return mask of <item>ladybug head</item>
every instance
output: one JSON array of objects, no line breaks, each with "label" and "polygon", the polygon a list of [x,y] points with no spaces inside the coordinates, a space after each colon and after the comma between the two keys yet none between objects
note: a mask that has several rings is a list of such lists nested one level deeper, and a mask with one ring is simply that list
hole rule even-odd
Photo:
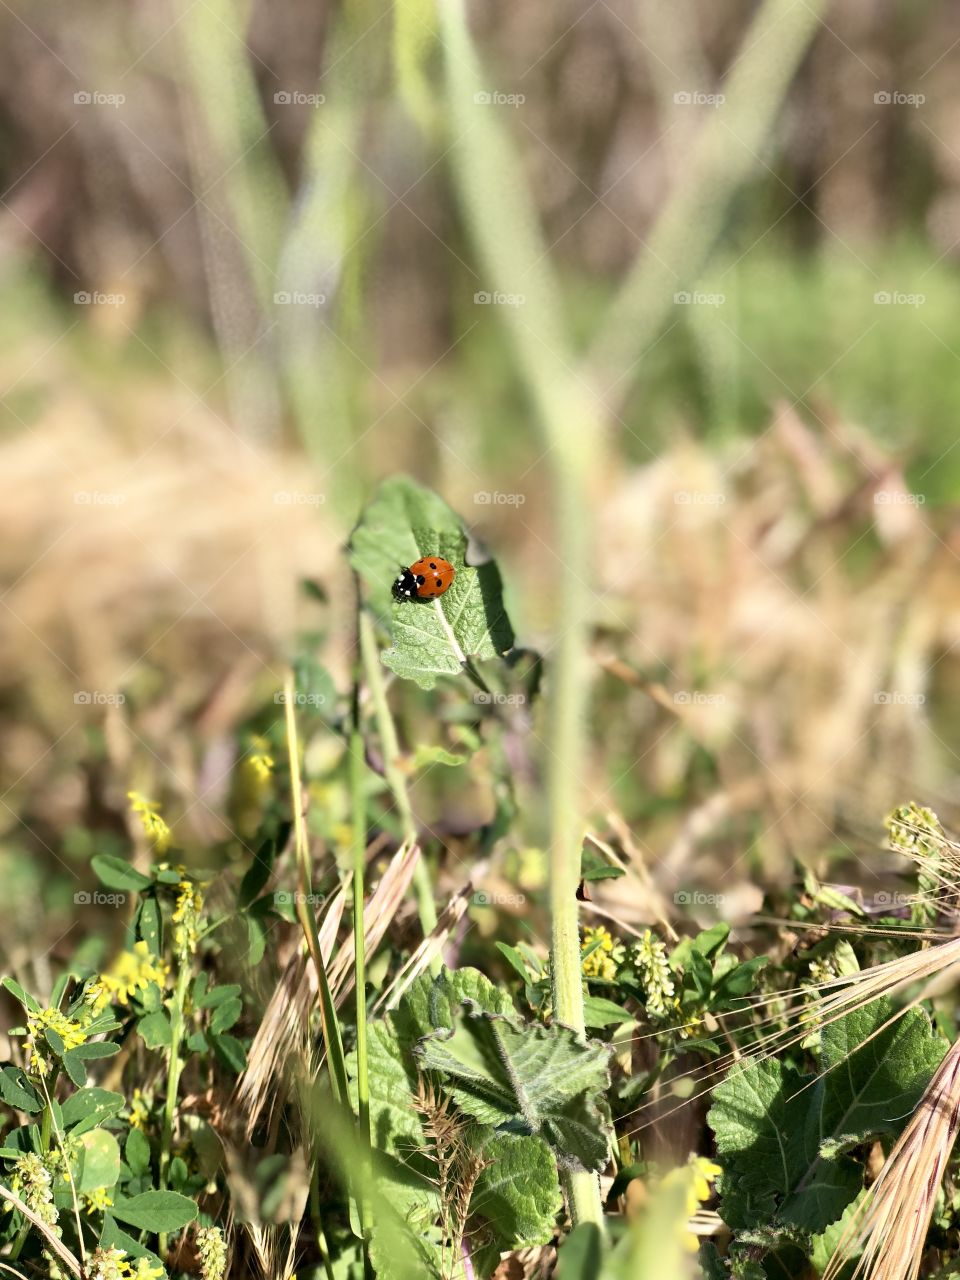
[{"label": "ladybug head", "polygon": [[392,585],[392,594],[397,601],[403,601],[417,598],[417,579],[409,568],[404,568]]}]

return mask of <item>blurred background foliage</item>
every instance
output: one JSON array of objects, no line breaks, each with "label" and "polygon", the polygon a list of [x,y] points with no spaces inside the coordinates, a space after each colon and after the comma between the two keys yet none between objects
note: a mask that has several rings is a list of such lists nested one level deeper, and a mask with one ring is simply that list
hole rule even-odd
[{"label": "blurred background foliage", "polygon": [[[429,2],[181,0],[152,4],[12,2],[0,12],[0,279],[0,569],[4,623],[0,637],[0,870],[19,906],[5,945],[30,947],[40,917],[68,922],[74,878],[93,850],[123,839],[127,787],[165,796],[182,838],[200,847],[229,833],[230,769],[303,634],[341,682],[350,662],[352,589],[341,547],[378,478],[405,469],[443,494],[498,557],[521,642],[549,654],[559,626],[549,451],[532,425],[534,393],[516,361],[517,334],[549,314],[602,421],[592,559],[594,736],[585,770],[598,829],[632,828],[634,853],[669,895],[723,879],[732,917],[757,908],[761,885],[797,860],[874,876],[880,816],[905,795],[932,802],[948,824],[957,806],[958,478],[956,410],[960,388],[960,12],[945,4],[853,0],[830,4],[630,0],[471,5],[467,18],[490,102],[458,99],[466,79]],[[487,210],[470,197],[469,155],[492,137],[513,150],[523,186],[495,199],[508,300],[476,301],[503,288],[474,242]],[[445,770],[421,805],[439,839],[490,822],[494,785]],[[515,272],[510,250],[516,209],[535,211],[545,254]],[[412,754],[425,696],[394,690]]]}]

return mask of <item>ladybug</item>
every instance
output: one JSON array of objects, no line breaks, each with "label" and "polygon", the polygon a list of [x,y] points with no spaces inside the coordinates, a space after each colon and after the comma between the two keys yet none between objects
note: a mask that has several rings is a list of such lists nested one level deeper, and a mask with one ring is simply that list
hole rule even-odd
[{"label": "ladybug", "polygon": [[434,554],[423,557],[401,572],[392,587],[394,597],[397,601],[434,599],[445,593],[451,585],[455,576],[455,570],[451,563],[438,555]]}]

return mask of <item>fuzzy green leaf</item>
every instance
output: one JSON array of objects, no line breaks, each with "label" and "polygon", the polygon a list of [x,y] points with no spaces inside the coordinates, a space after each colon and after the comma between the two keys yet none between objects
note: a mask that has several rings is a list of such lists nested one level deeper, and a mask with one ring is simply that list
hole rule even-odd
[{"label": "fuzzy green leaf", "polygon": [[512,1249],[543,1244],[552,1236],[557,1216],[563,1205],[554,1155],[545,1141],[537,1137],[498,1133],[491,1136],[481,1147],[483,1157],[490,1162],[479,1176],[470,1205],[471,1213],[485,1218],[494,1231],[501,1249]]},{"label": "fuzzy green leaf", "polygon": [[[467,536],[457,515],[437,496],[403,475],[386,481],[365,512],[351,539],[351,562],[365,582],[369,600],[384,623],[389,623],[393,645],[381,655],[384,663],[402,677],[414,680],[423,688],[432,688],[438,674],[459,675],[464,659],[488,660],[503,654],[513,646],[513,632],[503,604],[499,571],[493,561],[476,567],[466,565]],[[433,552],[450,561],[456,572],[454,583],[437,601],[392,601],[391,587],[400,569]]]},{"label": "fuzzy green leaf", "polygon": [[724,1172],[721,1212],[729,1225],[741,1229],[783,1226],[818,1232],[837,1219],[862,1186],[862,1167],[842,1152],[879,1134],[899,1132],[947,1047],[920,1009],[910,1011],[891,1026],[880,1031],[894,1009],[889,1001],[880,1000],[846,1017],[823,1032],[823,1075],[810,1078],[775,1060],[749,1063],[732,1071],[716,1090],[709,1117]]},{"label": "fuzzy green leaf", "polygon": [[607,1142],[604,1121],[593,1100],[609,1083],[608,1049],[598,1042],[582,1043],[571,1029],[555,1023],[548,1027],[515,1023],[504,1017],[485,1013],[469,1000],[455,1013],[453,1029],[428,1034],[414,1050],[424,1069],[440,1072],[446,1088],[462,1110],[480,1122],[501,1130],[539,1135],[551,1145],[560,1161],[574,1168],[600,1169],[607,1159]]}]

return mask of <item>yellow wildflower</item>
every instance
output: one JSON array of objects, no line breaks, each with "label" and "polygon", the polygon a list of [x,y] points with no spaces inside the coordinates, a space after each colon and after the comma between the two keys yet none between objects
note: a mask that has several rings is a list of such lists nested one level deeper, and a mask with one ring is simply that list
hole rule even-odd
[{"label": "yellow wildflower", "polygon": [[44,1049],[40,1047],[44,1037],[44,1032],[48,1029],[60,1036],[67,1051],[73,1049],[85,1042],[86,1034],[82,1026],[56,1009],[48,1007],[38,1014],[29,1014],[26,1047],[29,1052],[30,1069],[38,1075],[45,1076],[49,1069],[49,1064],[44,1056],[45,1042]]},{"label": "yellow wildflower", "polygon": [[[722,1172],[722,1168],[704,1156],[691,1156],[687,1164],[671,1170],[663,1179],[663,1186],[684,1184],[686,1197],[686,1213],[688,1218],[696,1213],[698,1205],[708,1200],[713,1193],[713,1183]],[[683,1231],[683,1241],[685,1248],[693,1252],[697,1251],[699,1244],[697,1237],[690,1231]]]},{"label": "yellow wildflower", "polygon": [[98,1013],[109,1004],[114,1002],[127,1006],[130,997],[145,990],[152,981],[162,988],[165,982],[166,970],[150,953],[147,943],[141,940],[135,943],[133,949],[121,953],[114,962],[110,970],[100,975],[97,982],[88,990],[87,995],[94,1013]]},{"label": "yellow wildflower", "polygon": [[152,842],[155,852],[162,854],[169,848],[172,838],[171,830],[159,812],[159,804],[145,798],[139,792],[131,791],[126,794],[131,803],[131,811],[139,816],[146,836]]},{"label": "yellow wildflower", "polygon": [[585,929],[581,949],[582,953],[591,952],[582,959],[582,972],[585,977],[612,981],[616,979],[619,964],[624,958],[625,950],[622,944],[616,941],[604,926]]},{"label": "yellow wildflower", "polygon": [[21,1197],[26,1205],[48,1226],[54,1226],[58,1218],[58,1212],[53,1202],[52,1175],[41,1157],[34,1153],[27,1153],[16,1159],[11,1185],[13,1191]]},{"label": "yellow wildflower", "polygon": [[644,992],[647,1014],[654,1020],[663,1020],[679,1008],[679,1001],[675,996],[675,990],[664,944],[648,928],[634,948],[634,959],[642,988]]},{"label": "yellow wildflower", "polygon": [[197,1245],[200,1258],[202,1280],[222,1280],[226,1269],[226,1249],[221,1230],[215,1227],[208,1228],[200,1227],[197,1231]]},{"label": "yellow wildflower", "polygon": [[252,751],[247,756],[244,763],[254,776],[256,782],[262,785],[269,781],[275,767],[275,761],[269,753],[269,745],[266,739],[258,735],[254,735],[252,739]]},{"label": "yellow wildflower", "polygon": [[195,950],[199,935],[199,925],[203,904],[203,896],[198,886],[188,879],[182,879],[178,887],[178,896],[172,919],[175,925],[174,940],[175,948],[180,959],[183,963]]},{"label": "yellow wildflower", "polygon": [[135,1088],[129,1107],[129,1119],[130,1127],[139,1129],[143,1131],[149,1118],[149,1110],[139,1088]]},{"label": "yellow wildflower", "polygon": [[102,1212],[113,1206],[113,1202],[106,1188],[97,1188],[92,1191],[82,1193],[82,1198],[87,1214]]}]

